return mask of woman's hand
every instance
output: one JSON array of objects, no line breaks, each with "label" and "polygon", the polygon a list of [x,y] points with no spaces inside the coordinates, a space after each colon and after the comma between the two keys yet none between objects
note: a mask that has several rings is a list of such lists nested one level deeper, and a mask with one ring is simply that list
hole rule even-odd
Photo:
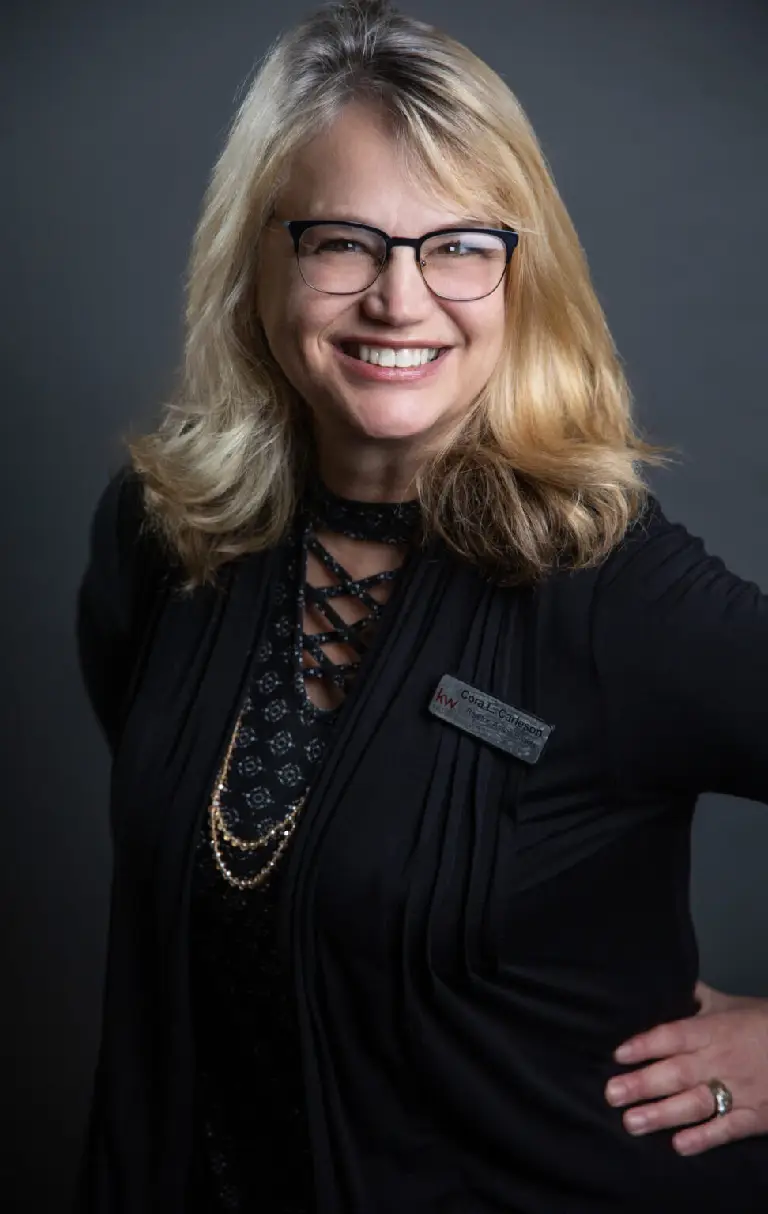
[{"label": "woman's hand", "polygon": [[[727,1142],[768,1132],[768,999],[728,996],[699,982],[694,990],[701,1010],[693,1017],[658,1026],[629,1040],[617,1049],[614,1056],[619,1063],[652,1063],[637,1070],[615,1077],[606,1085],[606,1097],[613,1106],[624,1107],[647,1101],[651,1103],[627,1109],[622,1119],[629,1133],[638,1135],[678,1126],[691,1126],[674,1135],[672,1145],[682,1155],[695,1155]],[[715,1118],[714,1098],[706,1082],[714,1079],[722,1081],[734,1097],[732,1111]]]}]

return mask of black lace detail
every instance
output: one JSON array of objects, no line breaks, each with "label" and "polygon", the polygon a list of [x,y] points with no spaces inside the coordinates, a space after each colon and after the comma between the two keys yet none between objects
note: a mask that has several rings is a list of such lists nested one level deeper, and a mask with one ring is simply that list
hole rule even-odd
[{"label": "black lace detail", "polygon": [[[320,587],[310,584],[305,578],[303,592],[304,603],[317,608],[333,627],[323,632],[311,634],[302,629],[301,646],[318,665],[303,667],[304,678],[325,679],[345,691],[349,681],[353,678],[372,639],[372,627],[379,619],[384,605],[370,594],[370,588],[394,580],[400,570],[388,570],[355,580],[310,531],[304,535],[305,563],[307,551],[312,552],[329,572],[338,579],[338,584]],[[358,621],[347,623],[331,604],[330,599],[347,596],[355,597],[369,613]],[[335,663],[325,652],[323,647],[333,643],[347,645],[358,654],[358,658],[347,663]]]},{"label": "black lace detail", "polygon": [[[265,885],[247,893],[228,886],[214,865],[206,823],[197,848],[191,907],[191,987],[197,1054],[197,1090],[194,1161],[188,1206],[191,1214],[244,1214],[263,1208],[273,1214],[309,1214],[313,1207],[312,1162],[305,1116],[299,1045],[291,981],[277,952],[276,921],[281,872],[280,864]],[[317,485],[290,537],[274,591],[273,612],[258,646],[227,788],[222,803],[229,827],[243,837],[256,837],[280,818],[317,775],[335,727],[339,709],[318,709],[307,696],[306,678],[325,678],[345,691],[374,635],[383,607],[370,592],[379,583],[397,578],[398,569],[355,580],[321,544],[316,531],[335,532],[357,539],[407,546],[419,536],[420,507],[414,502],[397,505],[347,502]],[[306,584],[306,554],[311,551],[339,584],[319,590]],[[303,626],[304,595],[329,621],[328,631],[306,637]],[[345,595],[353,595],[366,607],[366,619],[347,625],[333,604]],[[356,658],[336,665],[319,647],[337,641],[348,646]],[[302,670],[303,647],[319,666]]]},{"label": "black lace detail", "polygon": [[339,497],[317,481],[311,488],[308,495],[308,510],[312,526],[316,529],[324,529],[357,539],[396,545],[409,544],[420,537],[421,507],[417,499],[397,503],[381,502],[363,502]]}]

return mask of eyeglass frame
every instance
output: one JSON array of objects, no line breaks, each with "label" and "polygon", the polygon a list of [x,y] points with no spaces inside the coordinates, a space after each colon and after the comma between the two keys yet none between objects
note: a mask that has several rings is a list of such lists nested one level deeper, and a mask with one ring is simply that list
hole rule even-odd
[{"label": "eyeglass frame", "polygon": [[[515,249],[519,242],[519,235],[515,230],[484,227],[464,228],[460,226],[443,228],[431,231],[417,238],[393,237],[384,231],[371,225],[356,221],[327,219],[329,220],[284,220],[278,221],[288,232],[292,239],[298,267],[303,281],[311,289],[324,294],[343,296],[359,294],[373,286],[390,260],[392,249],[396,247],[412,248],[425,286],[435,297],[452,302],[473,302],[488,297],[496,291],[503,280]],[[385,254],[373,279],[367,286],[355,291],[329,291],[315,287],[307,281],[302,272],[299,249],[301,238],[308,229],[321,226],[344,227],[370,232],[380,237],[385,244]],[[425,242],[437,236],[459,234],[464,232],[494,236],[501,239],[505,247],[505,264],[498,281],[491,290],[482,295],[463,300],[441,295],[432,288],[424,276],[424,263],[421,258],[421,248]]]}]

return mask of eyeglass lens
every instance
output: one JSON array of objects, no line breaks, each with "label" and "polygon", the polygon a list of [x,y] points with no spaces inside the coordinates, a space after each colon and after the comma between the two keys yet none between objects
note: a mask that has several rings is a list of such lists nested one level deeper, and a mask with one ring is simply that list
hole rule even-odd
[{"label": "eyeglass lens", "polygon": [[[307,285],[321,292],[343,294],[363,291],[375,281],[386,258],[386,244],[376,233],[340,225],[317,225],[305,230],[299,242],[298,255],[300,271]],[[505,244],[499,237],[470,230],[460,230],[429,238],[421,247],[421,269],[427,285],[438,296],[458,301],[476,299],[491,293],[499,284],[504,273],[507,258]]]}]

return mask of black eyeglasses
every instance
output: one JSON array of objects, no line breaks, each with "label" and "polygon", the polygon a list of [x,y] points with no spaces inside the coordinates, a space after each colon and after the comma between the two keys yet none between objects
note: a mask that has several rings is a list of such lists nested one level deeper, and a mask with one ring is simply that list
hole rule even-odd
[{"label": "black eyeglasses", "polygon": [[362,223],[330,220],[285,220],[280,222],[292,238],[301,276],[309,287],[319,292],[337,295],[357,294],[372,286],[388,262],[393,248],[400,246],[412,248],[424,281],[431,292],[441,299],[466,302],[486,297],[495,291],[501,283],[519,238],[515,231],[490,228],[448,228],[431,231],[418,238],[392,237],[380,229]]}]

